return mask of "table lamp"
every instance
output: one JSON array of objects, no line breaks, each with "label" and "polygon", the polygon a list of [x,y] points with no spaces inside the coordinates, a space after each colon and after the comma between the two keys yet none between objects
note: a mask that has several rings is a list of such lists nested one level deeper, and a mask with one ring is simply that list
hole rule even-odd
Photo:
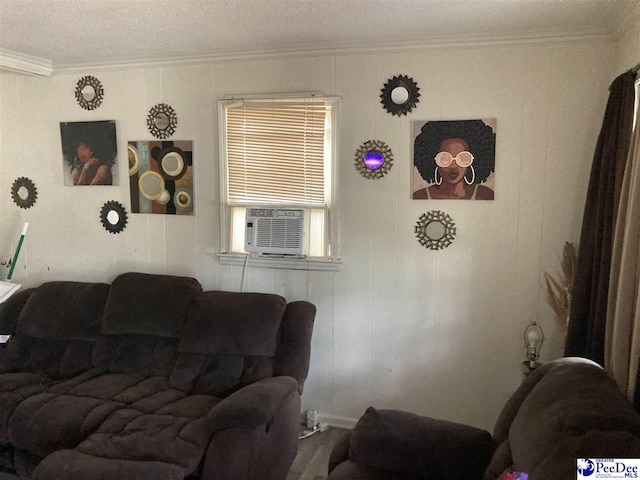
[{"label": "table lamp", "polygon": [[528,369],[534,369],[538,366],[537,361],[539,357],[539,352],[544,339],[544,334],[542,329],[536,322],[532,322],[525,330],[524,335],[524,341],[527,348]]}]

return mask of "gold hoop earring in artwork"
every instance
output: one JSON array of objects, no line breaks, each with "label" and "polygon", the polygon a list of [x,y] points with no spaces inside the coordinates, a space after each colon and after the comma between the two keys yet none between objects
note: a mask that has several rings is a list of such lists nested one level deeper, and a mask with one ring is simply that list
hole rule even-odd
[{"label": "gold hoop earring in artwork", "polygon": [[472,165],[469,166],[469,167],[472,173],[472,178],[470,181],[467,179],[466,172],[464,178],[465,182],[467,185],[471,185],[474,183],[475,179],[475,171]]},{"label": "gold hoop earring in artwork", "polygon": [[440,176],[439,175],[438,168],[436,165],[434,175],[435,184],[437,185],[441,185],[442,181],[442,177]]}]

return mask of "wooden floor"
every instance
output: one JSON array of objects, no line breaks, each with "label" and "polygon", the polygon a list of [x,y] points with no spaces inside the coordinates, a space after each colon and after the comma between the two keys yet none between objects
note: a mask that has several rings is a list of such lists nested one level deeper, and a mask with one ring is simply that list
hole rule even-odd
[{"label": "wooden floor", "polygon": [[327,477],[327,470],[329,459],[332,449],[336,442],[345,431],[342,429],[331,428],[324,432],[318,432],[305,439],[299,441],[298,453],[288,474],[285,480],[325,480]]}]

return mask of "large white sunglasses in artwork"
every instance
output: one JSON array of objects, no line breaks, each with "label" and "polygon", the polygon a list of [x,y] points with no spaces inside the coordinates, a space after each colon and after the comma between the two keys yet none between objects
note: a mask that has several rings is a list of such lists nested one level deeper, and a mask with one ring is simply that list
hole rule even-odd
[{"label": "large white sunglasses in artwork", "polygon": [[473,154],[468,151],[461,151],[454,157],[448,152],[439,152],[434,158],[437,165],[444,168],[450,166],[454,160],[458,166],[463,168],[468,167],[473,163],[474,158]]},{"label": "large white sunglasses in artwork", "polygon": [[436,185],[440,185],[442,183],[442,179],[438,174],[438,167],[447,168],[455,161],[458,166],[462,168],[469,167],[471,171],[471,180],[468,180],[465,173],[464,182],[471,186],[475,180],[475,172],[472,165],[475,156],[468,151],[461,151],[454,157],[448,152],[439,152],[434,158],[437,166],[435,169],[434,176]]}]

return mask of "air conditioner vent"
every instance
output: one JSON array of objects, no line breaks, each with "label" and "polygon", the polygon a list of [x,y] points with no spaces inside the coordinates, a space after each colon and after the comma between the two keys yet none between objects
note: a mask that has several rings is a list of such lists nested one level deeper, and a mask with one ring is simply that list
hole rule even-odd
[{"label": "air conditioner vent", "polygon": [[247,211],[245,237],[245,250],[249,252],[269,254],[278,254],[299,255],[303,254],[304,225],[305,213],[304,209],[249,208]]}]

